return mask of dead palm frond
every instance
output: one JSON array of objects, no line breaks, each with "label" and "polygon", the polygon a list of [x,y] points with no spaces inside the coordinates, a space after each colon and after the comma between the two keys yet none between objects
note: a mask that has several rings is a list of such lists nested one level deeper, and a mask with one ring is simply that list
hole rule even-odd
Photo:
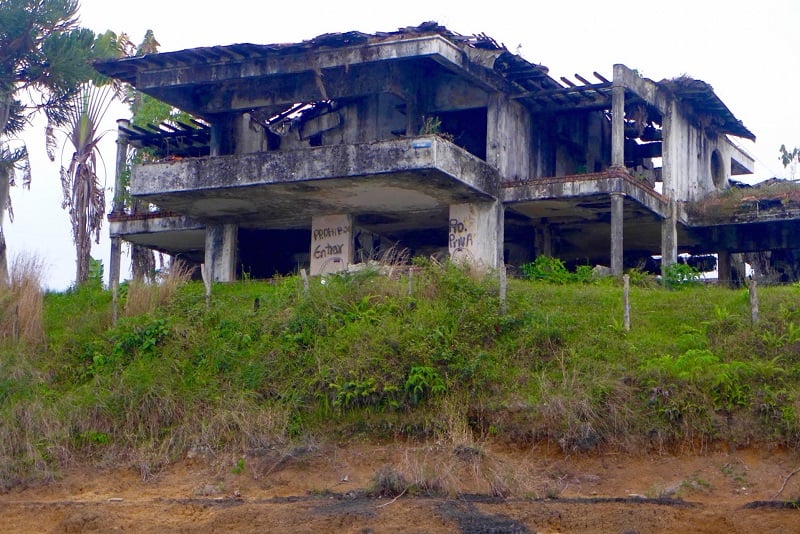
[{"label": "dead palm frond", "polygon": [[114,97],[114,90],[108,86],[97,87],[92,84],[86,84],[77,92],[75,104],[67,120],[66,127],[67,137],[74,150],[68,166],[61,168],[61,178],[63,194],[62,207],[69,211],[77,257],[76,284],[80,284],[86,281],[88,277],[92,236],[98,244],[105,211],[105,187],[98,171],[99,150],[98,145],[105,133],[99,130],[102,120]]}]

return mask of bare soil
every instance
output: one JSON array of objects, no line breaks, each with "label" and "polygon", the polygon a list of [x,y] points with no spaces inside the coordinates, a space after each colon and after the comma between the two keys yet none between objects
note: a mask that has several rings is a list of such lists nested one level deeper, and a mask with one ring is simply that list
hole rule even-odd
[{"label": "bare soil", "polygon": [[[800,532],[800,509],[795,507],[800,491],[800,456],[796,452],[756,449],[700,454],[635,456],[624,454],[564,455],[537,447],[514,449],[492,443],[469,448],[437,444],[355,444],[349,443],[254,451],[243,459],[194,453],[158,473],[148,473],[146,469],[104,469],[76,465],[53,482],[13,490],[0,496],[0,532],[104,532],[117,530],[139,532],[424,532],[428,533],[517,532]],[[374,484],[379,473],[401,475],[418,486],[400,495],[381,496]]]}]

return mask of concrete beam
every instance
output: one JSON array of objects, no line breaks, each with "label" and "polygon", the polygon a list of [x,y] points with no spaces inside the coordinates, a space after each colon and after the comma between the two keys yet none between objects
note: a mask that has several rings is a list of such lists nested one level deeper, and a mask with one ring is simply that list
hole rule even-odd
[{"label": "concrete beam", "polygon": [[[391,60],[433,57],[438,61],[462,68],[466,65],[467,59],[462,50],[452,42],[439,35],[366,44],[359,46],[314,49],[297,53],[278,51],[273,55],[266,55],[235,61],[229,59],[179,66],[168,63],[163,67],[144,70],[137,73],[136,89],[146,92],[150,89],[167,86],[178,87],[218,82],[224,80],[240,80],[290,74],[341,67],[351,67],[363,64]],[[169,54],[163,55],[168,62]]]},{"label": "concrete beam", "polygon": [[756,252],[768,250],[779,250],[800,249],[800,216],[790,219],[759,222],[743,222],[736,224],[729,224],[710,226],[696,226],[690,227],[691,232],[697,237],[699,241],[707,246],[709,251],[723,249],[733,252]]},{"label": "concrete beam", "polygon": [[[501,76],[482,65],[473,63],[461,47],[439,35],[380,42],[337,48],[321,48],[297,52],[277,51],[239,60],[200,61],[190,64],[172,62],[169,53],[163,54],[163,66],[143,62],[136,76],[136,89],[190,112],[202,115],[235,109],[272,106],[297,102],[352,96],[374,92],[375,82],[384,85],[393,83],[398,77],[381,75],[376,71],[385,67],[381,64],[404,63],[410,60],[437,63],[447,70],[486,90],[510,90],[509,83]],[[353,84],[353,72],[363,81]],[[359,83],[366,83],[374,89],[359,88]]]},{"label": "concrete beam", "polygon": [[504,185],[502,189],[502,198],[505,204],[514,204],[532,202],[544,200],[559,200],[608,194],[615,192],[620,192],[630,199],[635,201],[653,213],[662,217],[667,216],[667,198],[633,178],[623,170],[611,170],[607,172],[554,178],[543,178],[528,180],[523,182]]},{"label": "concrete beam", "polygon": [[745,151],[726,138],[726,142],[730,151],[731,165],[731,175],[737,175],[750,174],[754,173],[754,168],[755,162],[753,157]]},{"label": "concrete beam", "polygon": [[613,67],[613,82],[615,86],[621,86],[634,93],[648,104],[659,110],[662,114],[667,112],[668,106],[668,98],[664,91],[653,81],[642,77],[636,72],[621,64],[615,64]]}]

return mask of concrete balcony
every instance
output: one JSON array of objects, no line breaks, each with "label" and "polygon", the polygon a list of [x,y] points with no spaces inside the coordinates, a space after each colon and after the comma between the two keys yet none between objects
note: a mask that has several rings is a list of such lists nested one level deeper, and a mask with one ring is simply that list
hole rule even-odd
[{"label": "concrete balcony", "polygon": [[499,176],[491,166],[459,147],[436,136],[426,136],[365,144],[327,146],[296,150],[178,160],[140,166],[132,170],[131,195],[162,208],[205,223],[234,223],[246,228],[279,229],[310,228],[312,216],[339,213],[351,213],[358,223],[378,233],[385,229],[422,228],[442,225],[451,204],[499,199]]},{"label": "concrete balcony", "polygon": [[111,237],[120,237],[131,243],[144,246],[173,255],[180,255],[185,258],[200,262],[203,258],[205,242],[205,225],[182,215],[172,213],[156,212],[129,215],[125,214],[109,214],[109,232]]},{"label": "concrete balcony", "polygon": [[635,255],[644,256],[656,252],[661,241],[662,221],[668,214],[669,204],[667,199],[644,182],[636,179],[624,169],[610,169],[604,172],[556,177],[539,178],[504,184],[502,197],[506,208],[506,238],[524,241],[531,232],[531,225],[551,227],[557,231],[560,253],[567,258],[594,258],[599,261],[608,261],[611,226],[611,194],[622,195],[625,250]]}]

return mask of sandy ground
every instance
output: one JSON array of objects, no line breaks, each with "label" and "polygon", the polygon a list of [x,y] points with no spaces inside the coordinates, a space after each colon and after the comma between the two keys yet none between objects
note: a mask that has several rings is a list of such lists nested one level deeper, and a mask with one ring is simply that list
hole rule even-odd
[{"label": "sandy ground", "polygon": [[[800,472],[791,475],[800,465],[800,454],[795,452],[754,450],[703,454],[640,456],[613,454],[574,456],[544,452],[538,448],[512,449],[500,446],[456,447],[441,445],[317,445],[256,451],[242,458],[194,454],[156,474],[133,468],[109,470],[82,466],[64,471],[58,479],[45,485],[17,488],[0,496],[0,532],[354,532],[427,532],[431,533],[484,532],[641,532],[800,532],[800,509],[787,505],[800,496]],[[401,474],[425,490],[381,497],[374,484],[379,475]]]}]

